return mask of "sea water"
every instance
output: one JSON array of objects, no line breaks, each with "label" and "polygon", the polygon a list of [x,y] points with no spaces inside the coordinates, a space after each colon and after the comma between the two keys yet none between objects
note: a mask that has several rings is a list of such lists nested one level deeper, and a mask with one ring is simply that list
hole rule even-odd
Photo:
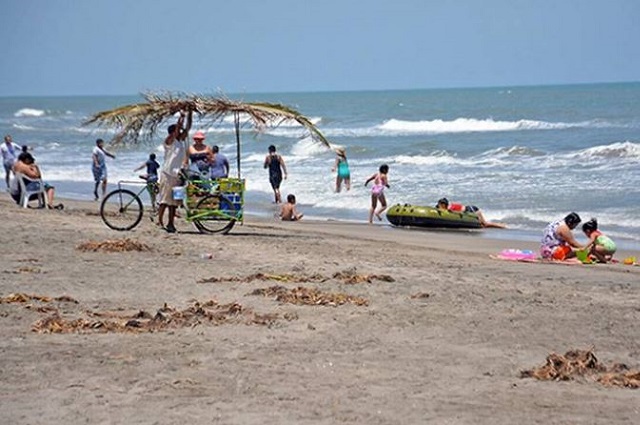
[{"label": "sea water", "polygon": [[[246,212],[271,216],[276,207],[263,163],[269,145],[274,144],[285,161],[289,176],[282,184],[282,195],[295,194],[301,211],[309,218],[366,221],[371,193],[363,184],[384,162],[390,166],[389,180],[391,187],[385,191],[389,203],[432,205],[440,198],[479,206],[489,220],[507,223],[509,230],[486,230],[493,237],[538,240],[545,225],[575,210],[584,220],[596,216],[602,230],[628,249],[640,249],[640,83],[612,84],[387,91],[299,93],[227,94],[234,99],[282,103],[293,107],[311,119],[334,145],[346,148],[353,186],[349,192],[335,193],[334,153],[311,140],[301,127],[287,122],[258,133],[248,125],[242,126],[240,150],[240,175],[246,179]],[[108,141],[116,131],[81,125],[90,116],[102,110],[140,101],[139,95],[116,97],[22,97],[0,98],[0,132],[12,135],[17,143],[31,146],[47,180],[57,187],[58,196],[92,200],[91,152],[99,136]],[[154,151],[162,163],[163,126],[153,139],[134,146],[107,147],[117,154],[116,160],[107,159],[110,190],[117,181],[139,179],[134,171]],[[231,176],[238,176],[238,152],[232,119],[216,123],[196,122],[193,128],[206,132],[206,144],[219,146],[231,163]]]}]

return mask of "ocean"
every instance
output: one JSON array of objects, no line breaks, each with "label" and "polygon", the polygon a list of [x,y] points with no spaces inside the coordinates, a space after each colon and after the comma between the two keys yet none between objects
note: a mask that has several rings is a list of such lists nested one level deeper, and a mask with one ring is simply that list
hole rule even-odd
[{"label": "ocean", "polygon": [[[477,233],[499,238],[538,241],[546,224],[576,210],[584,220],[596,217],[602,230],[616,240],[622,248],[640,250],[640,83],[553,86],[303,93],[226,94],[233,99],[282,103],[293,107],[311,119],[334,145],[346,148],[353,184],[350,192],[335,193],[334,153],[312,141],[297,125],[284,124],[257,134],[247,125],[241,132],[241,176],[246,179],[246,213],[270,215],[275,209],[267,172],[261,167],[269,145],[274,144],[286,162],[290,177],[282,184],[282,194],[295,193],[301,210],[309,218],[327,220],[367,221],[370,196],[363,182],[384,163],[389,165],[390,188],[386,191],[388,203],[431,205],[443,196],[452,201],[480,206],[488,220],[506,222],[508,230],[488,229]],[[139,95],[84,97],[0,97],[0,132],[12,135],[15,143],[30,145],[47,181],[56,186],[58,197],[92,200],[91,152],[98,137],[109,140],[115,131],[83,126],[82,122],[98,111],[140,101]],[[137,180],[133,169],[146,160],[150,152],[156,152],[161,162],[163,132],[152,140],[135,146],[116,147],[116,160],[108,159],[109,189],[115,188],[117,180]],[[193,129],[206,132],[206,144],[219,146],[232,164],[231,175],[238,175],[235,136],[231,120],[214,125],[195,122]]]}]

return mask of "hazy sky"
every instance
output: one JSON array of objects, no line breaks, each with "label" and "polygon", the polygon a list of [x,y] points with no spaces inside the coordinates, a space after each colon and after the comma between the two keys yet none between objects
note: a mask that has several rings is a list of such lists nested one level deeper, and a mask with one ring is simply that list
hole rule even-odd
[{"label": "hazy sky", "polygon": [[226,93],[423,88],[640,81],[640,0],[209,0],[0,0],[0,35],[4,46],[0,70],[0,96],[35,95],[133,94],[148,90],[171,90],[212,93],[219,89]]}]

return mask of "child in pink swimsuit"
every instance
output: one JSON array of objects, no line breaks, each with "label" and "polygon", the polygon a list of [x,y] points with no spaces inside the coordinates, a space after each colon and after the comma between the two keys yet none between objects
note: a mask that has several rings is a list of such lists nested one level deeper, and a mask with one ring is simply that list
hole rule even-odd
[{"label": "child in pink swimsuit", "polygon": [[[387,176],[389,169],[388,165],[384,164],[380,166],[379,171],[366,180],[365,187],[367,186],[369,182],[373,181],[374,183],[371,190],[371,207],[369,213],[369,223],[372,223],[374,214],[381,221],[382,219],[381,214],[387,207],[386,199],[384,193],[384,187],[390,188],[388,181],[388,176]],[[380,208],[376,211],[378,201],[380,201]]]}]

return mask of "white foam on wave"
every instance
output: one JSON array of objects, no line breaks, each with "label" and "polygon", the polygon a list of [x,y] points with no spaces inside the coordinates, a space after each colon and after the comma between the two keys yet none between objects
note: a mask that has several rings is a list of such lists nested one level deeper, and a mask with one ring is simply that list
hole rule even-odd
[{"label": "white foam on wave", "polygon": [[305,137],[293,145],[291,149],[291,154],[297,157],[304,158],[308,158],[328,153],[327,147],[315,141],[310,137]]},{"label": "white foam on wave", "polygon": [[23,108],[14,113],[14,117],[39,117],[44,116],[46,112],[43,110],[32,108]]},{"label": "white foam on wave", "polygon": [[501,147],[489,150],[478,156],[481,157],[493,157],[493,156],[501,158],[516,157],[538,157],[546,155],[544,152],[528,147],[515,145],[510,147]]},{"label": "white foam on wave", "polygon": [[533,120],[503,121],[496,121],[492,119],[459,118],[449,121],[439,119],[433,120],[411,121],[392,119],[386,121],[377,127],[383,132],[387,132],[396,134],[401,133],[407,133],[411,134],[422,133],[426,134],[449,133],[480,132],[518,131],[527,130],[554,130],[571,128],[576,127],[589,127],[593,126],[593,122],[571,123],[555,123]]},{"label": "white foam on wave", "polygon": [[440,119],[415,121],[394,119],[387,120],[380,124],[367,127],[345,128],[338,127],[321,129],[327,137],[355,137],[396,136],[409,135],[487,132],[525,131],[548,130],[561,130],[573,128],[604,128],[615,127],[615,125],[604,121],[596,120],[572,123],[556,122],[548,122],[535,120],[497,121],[492,119],[458,118],[454,120],[444,120]]},{"label": "white foam on wave", "polygon": [[443,151],[439,151],[427,156],[419,155],[400,155],[393,157],[393,163],[401,165],[442,165],[459,164],[461,160]]},{"label": "white foam on wave", "polygon": [[16,123],[12,124],[12,128],[19,130],[30,131],[34,131],[37,130],[33,127],[25,125],[19,124],[14,124]]},{"label": "white foam on wave", "polygon": [[629,141],[619,142],[606,145],[596,146],[582,150],[572,155],[577,158],[592,159],[601,159],[624,158],[636,159],[640,157],[640,143],[636,143]]}]

